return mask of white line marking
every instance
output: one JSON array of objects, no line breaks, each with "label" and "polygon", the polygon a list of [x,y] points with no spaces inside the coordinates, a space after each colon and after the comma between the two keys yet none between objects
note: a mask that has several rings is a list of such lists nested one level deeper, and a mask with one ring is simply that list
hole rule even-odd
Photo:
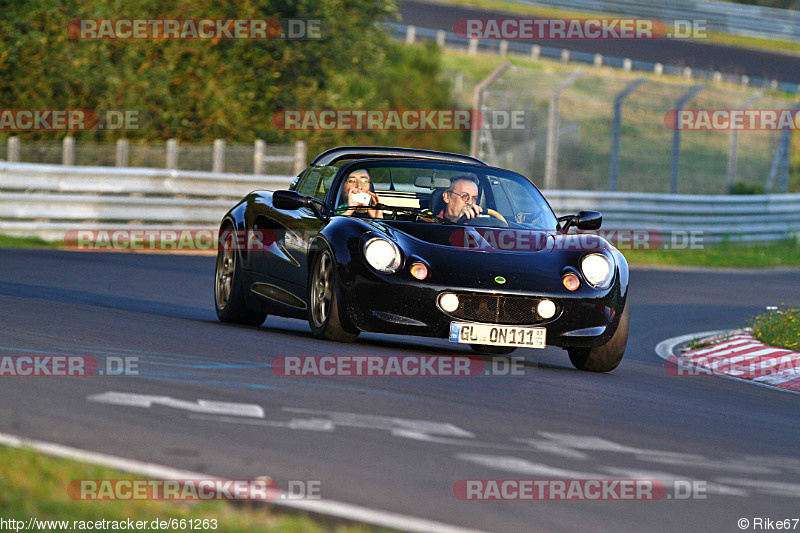
[{"label": "white line marking", "polygon": [[[736,330],[720,330],[718,331],[708,331],[679,336],[663,340],[656,345],[655,351],[658,356],[665,360],[672,356],[679,355],[674,353],[674,349],[678,346],[694,339],[717,335],[722,335]],[[775,386],[769,383],[727,375],[718,375],[724,379],[729,379],[749,383],[774,390],[796,394],[800,394],[800,391]]]},{"label": "white line marking", "polygon": [[762,480],[757,480],[741,478],[728,478],[724,477],[718,479],[719,482],[759,489],[759,490],[768,494],[790,497],[800,497],[800,484],[787,483],[783,482],[777,482]]},{"label": "white line marking", "polygon": [[475,435],[452,424],[443,422],[374,415],[365,415],[356,413],[285,407],[281,410],[288,412],[324,416],[335,425],[340,426],[384,430],[388,430],[395,436],[411,436],[418,439],[421,434],[427,435],[475,439]]},{"label": "white line marking", "polygon": [[117,405],[145,408],[150,408],[154,405],[160,405],[177,409],[187,410],[191,412],[259,418],[264,418],[263,408],[255,404],[250,404],[204,400],[198,400],[194,402],[180,400],[166,396],[145,395],[132,393],[107,392],[86,397],[88,401]]},{"label": "white line marking", "polygon": [[[416,532],[482,533],[479,530],[463,528],[445,523],[384,511],[376,510],[332,500],[292,500],[281,498],[270,503],[277,506],[286,507],[399,530]],[[53,456],[111,468],[138,475],[163,479],[220,479],[206,474],[181,470],[161,465],[122,458],[114,456],[21,437],[0,432],[0,444],[18,448],[27,448]]]}]

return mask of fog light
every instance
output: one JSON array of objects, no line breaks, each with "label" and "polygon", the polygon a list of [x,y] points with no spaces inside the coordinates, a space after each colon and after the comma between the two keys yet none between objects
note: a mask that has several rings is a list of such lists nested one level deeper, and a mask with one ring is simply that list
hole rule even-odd
[{"label": "fog light", "polygon": [[562,282],[565,287],[566,288],[571,291],[577,290],[580,286],[580,280],[576,274],[572,273],[568,273],[563,277]]},{"label": "fog light", "polygon": [[537,308],[537,312],[542,318],[547,319],[551,318],[555,315],[556,311],[556,307],[553,301],[547,299],[543,299],[538,303]]},{"label": "fog light", "polygon": [[459,299],[455,294],[447,293],[440,296],[439,303],[442,309],[447,312],[452,312],[456,310],[459,305]]},{"label": "fog light", "polygon": [[428,270],[425,264],[420,262],[416,262],[410,267],[410,272],[412,276],[419,280],[423,280],[427,278],[428,274]]}]

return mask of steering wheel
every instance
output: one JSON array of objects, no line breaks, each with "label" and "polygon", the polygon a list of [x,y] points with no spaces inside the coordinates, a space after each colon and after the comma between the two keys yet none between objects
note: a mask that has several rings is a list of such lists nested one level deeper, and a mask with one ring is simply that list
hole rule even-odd
[{"label": "steering wheel", "polygon": [[504,216],[498,212],[492,209],[487,209],[487,214],[494,217],[499,219],[508,227],[508,223]]},{"label": "steering wheel", "polygon": [[[487,222],[487,219],[493,218],[497,219],[500,227],[508,227],[508,222],[500,213],[492,209],[487,209],[485,213],[469,219],[464,214],[455,222],[459,224],[478,225]],[[494,223],[489,225],[494,226]]]}]

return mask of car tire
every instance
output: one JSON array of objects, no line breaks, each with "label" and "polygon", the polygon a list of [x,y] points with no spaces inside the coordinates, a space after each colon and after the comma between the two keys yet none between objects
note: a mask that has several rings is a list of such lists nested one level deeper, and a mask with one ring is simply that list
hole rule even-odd
[{"label": "car tire", "polygon": [[340,307],[340,296],[338,280],[338,270],[332,253],[327,246],[315,257],[309,277],[307,303],[308,301],[308,321],[315,338],[339,342],[354,342],[360,333],[354,327],[350,326]]},{"label": "car tire", "polygon": [[227,224],[221,231],[218,243],[218,251],[215,272],[214,292],[216,313],[220,321],[224,322],[255,326],[260,326],[266,319],[267,313],[253,311],[246,306],[244,295],[245,290],[242,284],[240,261],[233,239],[233,228]]},{"label": "car tire", "polygon": [[470,348],[474,351],[480,354],[495,355],[507,355],[515,351],[517,347],[509,346],[496,346],[477,344],[470,344]]},{"label": "car tire", "polygon": [[575,367],[580,370],[595,372],[608,372],[616,368],[622,360],[627,344],[629,325],[629,305],[625,305],[617,330],[607,343],[599,347],[583,348],[568,348],[569,359]]}]

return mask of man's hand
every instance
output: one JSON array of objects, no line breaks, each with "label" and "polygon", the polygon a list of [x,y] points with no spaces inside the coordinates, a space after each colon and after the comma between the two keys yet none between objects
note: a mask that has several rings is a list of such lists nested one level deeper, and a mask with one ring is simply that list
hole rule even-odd
[{"label": "man's hand", "polygon": [[461,212],[461,216],[470,219],[474,218],[480,215],[483,210],[480,205],[475,204],[470,205],[465,205]]}]

